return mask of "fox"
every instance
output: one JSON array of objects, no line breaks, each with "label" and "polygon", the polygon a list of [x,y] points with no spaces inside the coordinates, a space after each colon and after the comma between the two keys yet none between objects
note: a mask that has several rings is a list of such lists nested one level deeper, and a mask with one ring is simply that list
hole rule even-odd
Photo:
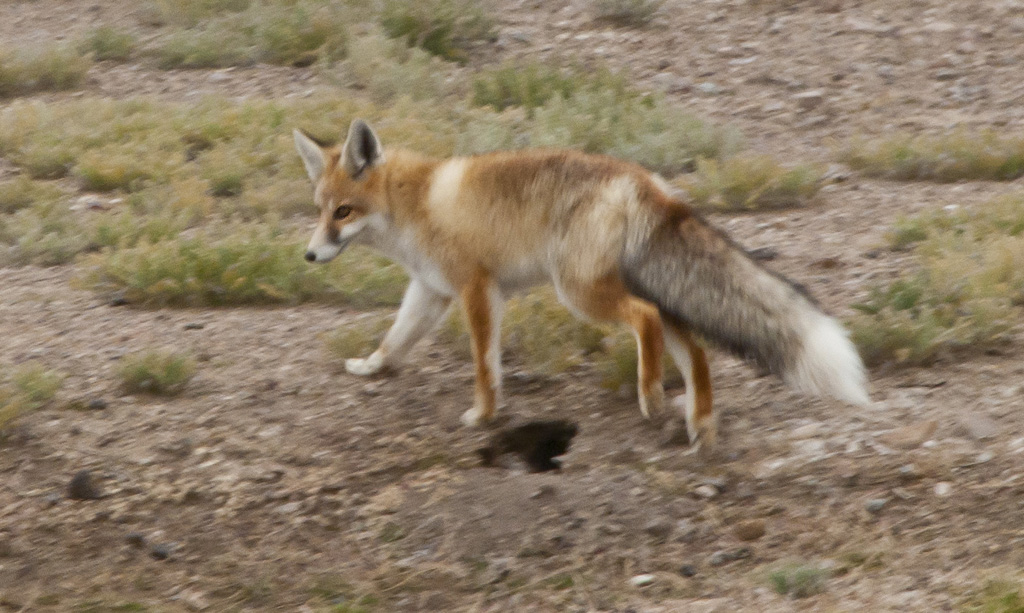
[{"label": "fox", "polygon": [[461,303],[470,337],[475,374],[473,405],[460,416],[465,426],[482,426],[493,419],[501,398],[500,328],[504,301],[509,295],[543,283],[552,283],[559,301],[576,316],[594,322],[622,322],[633,330],[637,345],[639,410],[646,419],[662,413],[665,405],[662,360],[666,349],[684,378],[685,396],[681,412],[692,447],[709,452],[717,445],[718,427],[704,342],[718,346],[778,376],[796,390],[864,407],[869,404],[865,367],[846,330],[823,310],[803,287],[764,267],[687,203],[684,194],[660,176],[635,163],[569,149],[527,149],[439,159],[401,148],[384,148],[374,129],[362,119],[353,119],[342,145],[328,145],[295,128],[294,144],[313,187],[319,217],[304,256],[309,263],[328,263],[351,244],[365,244],[404,266],[410,278],[394,322],[376,350],[366,357],[345,360],[346,372],[367,377],[396,368],[417,342],[437,326],[454,301]]}]

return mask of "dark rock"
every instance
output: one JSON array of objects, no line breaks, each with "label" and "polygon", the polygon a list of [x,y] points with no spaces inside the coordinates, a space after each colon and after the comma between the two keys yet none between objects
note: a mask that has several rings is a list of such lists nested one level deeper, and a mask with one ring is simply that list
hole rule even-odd
[{"label": "dark rock", "polygon": [[143,533],[136,531],[132,531],[127,534],[125,538],[126,543],[131,546],[135,548],[140,548],[144,547],[146,543],[146,539]]},{"label": "dark rock", "polygon": [[766,525],[764,520],[756,519],[742,522],[736,525],[733,530],[734,536],[742,541],[753,541],[762,537],[766,532]]},{"label": "dark rock", "polygon": [[695,566],[690,564],[682,564],[678,570],[679,574],[685,577],[693,577],[697,574],[697,570]]},{"label": "dark rock", "polygon": [[665,519],[653,519],[644,526],[644,531],[653,538],[659,542],[663,542],[668,539],[673,529],[673,524]]},{"label": "dark rock", "polygon": [[204,328],[205,324],[197,322],[189,322],[184,325],[184,330],[200,330]]},{"label": "dark rock", "polygon": [[155,544],[150,548],[150,556],[156,560],[166,560],[170,558],[175,548],[173,543],[158,543],[160,544]]},{"label": "dark rock", "polygon": [[102,497],[102,493],[95,483],[89,470],[82,470],[73,477],[68,486],[68,497],[75,500],[94,500]]},{"label": "dark rock", "polygon": [[515,427],[501,430],[493,436],[489,445],[477,450],[485,466],[494,466],[501,455],[507,453],[516,453],[529,465],[531,472],[543,472],[561,469],[561,462],[553,458],[567,452],[572,440],[580,430],[576,424],[565,420],[548,420],[531,422]]},{"label": "dark rock", "polygon": [[86,408],[89,410],[104,410],[108,408],[108,402],[101,398],[90,398],[86,403]]}]

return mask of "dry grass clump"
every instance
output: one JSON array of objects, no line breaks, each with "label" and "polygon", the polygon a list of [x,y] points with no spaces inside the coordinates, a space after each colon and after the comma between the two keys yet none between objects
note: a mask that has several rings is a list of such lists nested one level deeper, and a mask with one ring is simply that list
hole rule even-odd
[{"label": "dry grass clump", "polygon": [[644,26],[654,19],[657,12],[664,4],[664,0],[592,0],[592,6],[596,18],[614,23],[618,25],[637,27]]},{"label": "dry grass clump", "polygon": [[67,205],[57,200],[49,200],[41,202],[10,215],[0,216],[0,265],[21,265],[32,264],[44,266],[54,266],[69,262],[77,255],[91,246],[89,236],[83,231],[79,220],[67,211]]},{"label": "dry grass clump", "polygon": [[782,166],[771,157],[742,155],[722,160],[698,159],[695,173],[683,177],[679,182],[696,205],[709,208],[740,211],[787,208],[805,206],[813,202],[822,184],[822,172],[817,168],[805,165],[789,168]]},{"label": "dry grass clump", "polygon": [[804,598],[825,592],[830,572],[826,569],[814,564],[804,563],[792,563],[773,570],[769,575],[768,580],[774,591],[781,595],[787,595],[793,598]]},{"label": "dry grass clump", "polygon": [[584,89],[598,89],[602,87],[624,87],[625,81],[623,77],[609,71],[599,71],[596,77],[584,74],[581,70],[565,70],[540,62],[532,61],[527,63],[509,62],[496,68],[481,70],[474,77],[472,84],[473,93],[471,101],[475,106],[489,106],[500,112],[509,107],[521,107],[530,111],[545,104],[556,95],[570,99],[575,93]]},{"label": "dry grass clump", "polygon": [[152,350],[126,356],[122,359],[118,369],[118,375],[127,392],[169,396],[180,394],[195,374],[196,364],[192,358],[182,353],[167,351]]},{"label": "dry grass clump", "polygon": [[33,180],[25,175],[0,182],[0,213],[7,214],[29,207],[38,202],[57,200],[63,192],[52,184]]},{"label": "dry grass clump", "polygon": [[25,413],[42,407],[53,399],[63,383],[63,375],[35,362],[31,362],[10,371],[8,381],[0,387],[0,433],[10,426],[16,418]]},{"label": "dry grass clump", "polygon": [[653,170],[670,176],[692,169],[697,158],[722,158],[740,149],[741,138],[736,130],[711,124],[692,115],[660,96],[643,94],[614,79],[601,79],[594,85],[588,85],[564,99],[557,91],[544,105],[532,109],[532,116],[507,111],[501,114],[480,112],[467,114],[466,124],[460,133],[457,148],[460,152],[473,153],[490,150],[529,147],[570,147],[593,153],[602,153],[637,162]]},{"label": "dry grass clump", "polygon": [[404,0],[384,0],[379,20],[386,34],[390,37],[402,40],[410,47],[418,47],[432,54],[450,60],[463,61],[468,58],[467,51],[475,42],[493,39],[494,22],[487,14],[486,9],[479,0],[419,0],[415,3]]},{"label": "dry grass clump", "polygon": [[69,46],[48,45],[32,48],[14,50],[0,49],[0,98],[24,95],[42,91],[57,91],[77,88],[83,81],[92,64],[91,59]]},{"label": "dry grass clump", "polygon": [[991,579],[986,581],[982,587],[972,592],[961,606],[961,610],[965,613],[1024,613],[1024,598],[1019,582],[1015,580],[1003,580]]},{"label": "dry grass clump", "polygon": [[220,16],[226,13],[235,13],[243,11],[250,7],[252,0],[147,0],[142,3],[141,12],[146,19],[154,25],[175,25],[190,27],[206,20]]},{"label": "dry grass clump", "polygon": [[438,102],[445,99],[460,98],[465,90],[463,80],[455,75],[452,64],[415,46],[411,47],[398,40],[390,39],[376,31],[352,39],[349,46],[353,51],[347,59],[340,63],[338,71],[326,73],[330,76],[337,76],[342,85],[365,91],[375,103],[391,103],[404,96],[416,101]]},{"label": "dry grass clump", "polygon": [[886,286],[874,287],[865,302],[853,306],[861,313],[850,322],[852,335],[867,363],[927,364],[949,352],[988,349],[1005,342],[1020,322],[1024,303],[1024,197],[1017,196],[996,200],[975,210],[927,214],[901,222],[892,244],[901,248],[913,246],[920,268]]},{"label": "dry grass clump", "polygon": [[343,3],[299,0],[292,2],[270,1],[238,4],[238,11],[221,10],[208,17],[169,32],[147,50],[161,68],[209,68],[255,64],[261,62],[276,64],[303,66],[319,61],[332,61],[345,56],[350,16]]},{"label": "dry grass clump", "polygon": [[123,62],[130,59],[136,47],[136,41],[133,35],[108,25],[104,25],[91,30],[78,42],[77,49],[81,54],[90,54],[94,60]]},{"label": "dry grass clump", "polygon": [[399,303],[406,279],[399,267],[355,249],[330,266],[315,267],[304,261],[302,245],[279,232],[250,228],[241,228],[220,237],[209,233],[200,237],[159,242],[154,244],[143,243],[131,248],[106,251],[84,261],[86,272],[82,280],[85,285],[97,291],[122,295],[130,303],[148,306],[216,306],[324,301],[347,303],[363,306]]},{"label": "dry grass clump", "polygon": [[922,136],[900,135],[873,140],[860,139],[850,142],[839,153],[840,160],[866,175],[899,180],[925,180],[941,182],[952,182],[962,180],[1012,180],[1024,175],[1024,136],[1008,137],[993,131],[971,133],[961,130],[952,133],[938,136]]}]

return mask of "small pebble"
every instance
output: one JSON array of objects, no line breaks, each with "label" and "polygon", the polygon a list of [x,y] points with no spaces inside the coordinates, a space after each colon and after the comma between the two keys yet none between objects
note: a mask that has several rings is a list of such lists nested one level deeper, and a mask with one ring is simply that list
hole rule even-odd
[{"label": "small pebble", "polygon": [[101,398],[92,398],[87,401],[86,405],[87,409],[92,410],[104,410],[108,408],[108,404],[107,401]]},{"label": "small pebble", "polygon": [[934,491],[935,495],[942,497],[945,497],[950,495],[952,491],[952,485],[948,482],[940,482],[935,484],[933,492]]},{"label": "small pebble", "polygon": [[740,541],[753,541],[763,537],[766,532],[766,523],[762,520],[756,519],[742,522],[735,526],[733,533]]},{"label": "small pebble", "polygon": [[154,544],[150,550],[150,555],[156,560],[165,560],[169,559],[174,548],[173,544],[169,543]]},{"label": "small pebble", "polygon": [[655,576],[651,574],[643,574],[634,576],[629,580],[630,584],[636,587],[642,587],[647,586],[653,583],[655,579]]},{"label": "small pebble", "polygon": [[718,489],[712,485],[708,484],[704,484],[694,489],[694,491],[698,496],[702,498],[709,499],[713,498],[719,494]]},{"label": "small pebble", "polygon": [[689,564],[685,564],[679,567],[679,574],[685,577],[692,577],[697,574],[697,570],[695,566]]},{"label": "small pebble", "polygon": [[887,498],[870,499],[865,505],[865,509],[869,512],[875,514],[880,512],[888,502]]}]

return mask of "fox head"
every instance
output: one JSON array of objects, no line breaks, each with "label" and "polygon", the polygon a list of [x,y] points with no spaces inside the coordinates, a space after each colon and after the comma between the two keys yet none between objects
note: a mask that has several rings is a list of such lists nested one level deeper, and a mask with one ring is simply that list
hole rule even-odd
[{"label": "fox head", "polygon": [[351,123],[346,142],[340,147],[325,147],[298,129],[293,132],[296,147],[315,190],[315,203],[319,209],[319,221],[306,250],[305,259],[311,262],[324,263],[330,261],[363,232],[381,221],[382,217],[371,188],[379,179],[374,171],[383,160],[383,153],[379,139],[367,123],[357,118]]}]

